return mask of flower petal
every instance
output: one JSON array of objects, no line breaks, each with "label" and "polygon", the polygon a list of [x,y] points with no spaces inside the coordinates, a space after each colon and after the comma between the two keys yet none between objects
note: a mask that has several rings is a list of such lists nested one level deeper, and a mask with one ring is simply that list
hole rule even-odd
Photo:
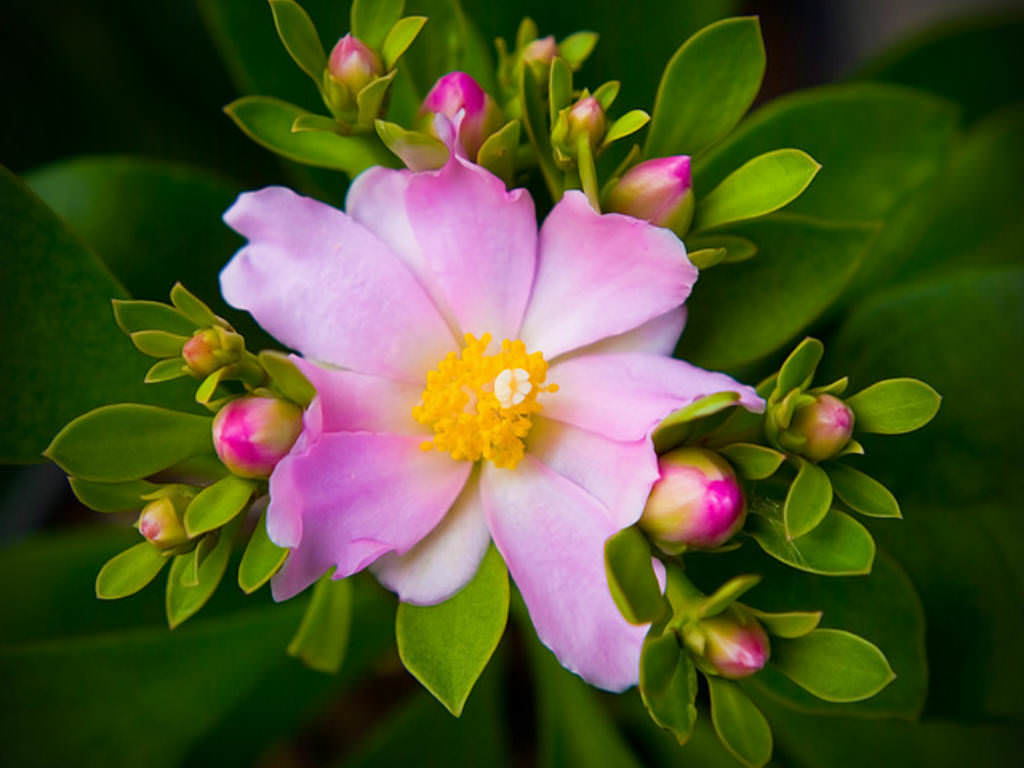
[{"label": "flower petal", "polygon": [[640,650],[647,627],[629,625],[616,608],[605,577],[604,542],[620,528],[610,520],[602,504],[574,483],[527,455],[514,470],[501,470],[487,464],[481,471],[481,495],[491,533],[526,603],[532,621],[542,642],[555,653],[561,664],[594,685],[613,691],[621,691],[637,683]]},{"label": "flower petal", "polygon": [[682,361],[655,355],[619,354],[572,357],[556,363],[549,368],[548,380],[558,384],[559,391],[543,399],[544,415],[596,432],[616,440],[638,440],[647,436],[660,421],[671,412],[708,395],[724,391],[738,392],[741,397],[740,403],[750,411],[761,412],[765,404],[753,388],[739,383],[725,374],[707,371]]},{"label": "flower petal", "polygon": [[627,332],[683,304],[697,277],[697,270],[687,259],[684,245],[672,232],[641,220],[617,214],[597,215],[581,192],[569,190],[548,216],[541,229],[536,282],[520,335],[529,349],[542,351],[547,359],[605,338]]},{"label": "flower petal", "polygon": [[433,605],[448,599],[474,577],[491,541],[479,495],[479,483],[471,478],[452,508],[441,522],[430,534],[404,555],[385,554],[369,567],[383,585],[397,594],[402,602],[418,605]]},{"label": "flower petal", "polygon": [[420,450],[420,437],[378,434],[341,432],[324,434],[309,443],[304,452],[290,454],[275,469],[270,482],[271,505],[268,514],[268,532],[277,545],[293,547],[274,587],[275,599],[284,599],[306,587],[332,565],[337,566],[336,577],[342,578],[360,570],[386,552],[406,553],[438,525],[465,485],[471,466],[468,462],[453,462],[447,455]]},{"label": "flower petal", "polygon": [[648,321],[642,325],[630,331],[604,339],[568,353],[558,358],[560,360],[572,356],[607,354],[621,354],[634,353],[672,356],[686,323],[687,311],[685,306],[681,306]]},{"label": "flower petal", "polygon": [[650,440],[646,439],[630,442],[620,442],[565,423],[536,416],[528,440],[528,452],[559,474],[579,485],[604,504],[615,524],[621,528],[632,524],[639,519],[653,484],[659,477],[657,458]]},{"label": "flower petal", "polygon": [[248,311],[275,338],[311,358],[323,360],[345,368],[420,383],[428,370],[457,345],[448,327],[410,270],[372,233],[339,210],[281,187],[272,187],[242,195],[224,215],[226,223],[250,240],[221,272],[221,290],[228,304]]}]

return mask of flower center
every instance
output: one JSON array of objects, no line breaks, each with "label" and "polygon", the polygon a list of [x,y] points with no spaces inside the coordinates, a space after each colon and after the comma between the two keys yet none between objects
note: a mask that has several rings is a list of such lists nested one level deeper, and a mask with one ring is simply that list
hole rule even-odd
[{"label": "flower center", "polygon": [[487,459],[500,468],[514,468],[524,456],[524,441],[532,426],[532,416],[543,409],[537,398],[541,392],[554,393],[559,388],[554,384],[544,386],[548,365],[539,351],[528,355],[523,341],[504,339],[497,354],[485,354],[492,335],[484,334],[480,339],[466,333],[466,345],[460,353],[450,352],[428,376],[421,402],[411,411],[416,421],[431,428],[435,436],[420,445],[423,450],[437,450],[449,453],[453,459],[473,461]]}]

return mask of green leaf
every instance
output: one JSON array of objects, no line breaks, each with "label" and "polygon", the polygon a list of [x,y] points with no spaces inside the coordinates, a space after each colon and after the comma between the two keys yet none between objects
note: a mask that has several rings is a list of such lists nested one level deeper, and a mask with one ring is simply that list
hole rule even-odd
[{"label": "green leaf", "polygon": [[856,415],[855,427],[858,431],[883,434],[901,434],[919,429],[928,423],[938,411],[941,398],[933,388],[918,379],[898,378],[878,382],[850,397],[846,402]]},{"label": "green leaf", "polygon": [[120,483],[107,483],[90,481],[75,477],[69,478],[71,488],[77,498],[87,507],[100,512],[115,512],[137,510],[144,506],[143,496],[149,494],[158,489],[159,485],[142,480],[137,480]]},{"label": "green leaf", "polygon": [[596,32],[586,31],[579,31],[564,38],[558,45],[558,55],[567,62],[574,71],[579,69],[585,60],[590,56],[598,42],[599,36]]},{"label": "green leaf", "polygon": [[200,581],[201,565],[212,552],[219,540],[219,535],[208,535],[201,537],[195,547],[188,555],[187,565],[181,573],[181,582],[186,587],[196,587]]},{"label": "green leaf", "polygon": [[266,526],[266,510],[261,515],[248,543],[238,568],[238,585],[247,594],[253,593],[267,582],[279,569],[287,557],[289,550],[278,546],[270,540]]},{"label": "green leaf", "polygon": [[884,654],[873,644],[849,632],[833,629],[817,629],[801,638],[775,641],[772,651],[772,663],[794,682],[816,696],[827,701],[852,702],[868,698],[876,694],[891,682],[895,676]]},{"label": "green leaf", "polygon": [[695,214],[694,230],[700,231],[747,219],[760,217],[784,207],[801,195],[814,178],[821,166],[805,152],[794,149],[780,149],[753,158],[728,176],[705,196],[699,196]]},{"label": "green leaf", "polygon": [[694,251],[689,251],[687,255],[691,263],[699,270],[703,270],[714,266],[724,261],[727,255],[727,250],[724,248],[707,248]]},{"label": "green leaf", "polygon": [[271,350],[264,350],[258,354],[259,361],[270,377],[272,386],[288,399],[305,408],[315,396],[315,389],[289,358],[286,354]]},{"label": "green leaf", "polygon": [[83,479],[104,482],[117,482],[140,479],[193,456],[212,452],[211,419],[150,406],[133,404],[119,404],[99,408],[75,419],[60,431],[44,454],[56,463],[67,473]]},{"label": "green leaf", "polygon": [[782,520],[775,516],[769,517],[758,514],[748,516],[747,530],[766,553],[792,567],[813,573],[836,576],[865,574],[871,571],[875,553],[875,544],[870,534],[863,526],[848,515],[832,508],[813,530],[795,541],[787,538]]},{"label": "green leaf", "polygon": [[211,597],[222,579],[231,553],[234,538],[241,523],[240,517],[214,534],[218,537],[214,547],[202,561],[198,575],[198,583],[193,586],[186,586],[184,578],[185,571],[193,566],[193,555],[188,554],[175,556],[168,578],[165,599],[165,607],[169,628],[175,629],[201,609]]},{"label": "green leaf", "polygon": [[[621,82],[613,80],[605,83],[600,86],[594,91],[592,95],[599,103],[605,112],[609,110],[617,97],[621,86]],[[649,115],[643,123],[649,122]]]},{"label": "green leaf", "polygon": [[136,593],[149,584],[161,570],[168,560],[160,550],[146,540],[110,559],[102,568],[97,576],[95,588],[97,597],[106,600],[123,598]]},{"label": "green leaf", "polygon": [[332,575],[333,569],[318,580],[300,625],[287,648],[288,654],[302,661],[306,666],[327,674],[337,674],[344,659],[348,644],[352,623],[352,583],[348,580],[335,580]]},{"label": "green leaf", "polygon": [[756,244],[744,238],[731,235],[713,233],[711,234],[688,234],[685,238],[692,262],[694,250],[715,249],[726,249],[726,254],[722,261],[729,263],[745,261],[756,255],[758,248]]},{"label": "green leaf", "polygon": [[785,454],[765,446],[749,443],[733,443],[718,450],[737,470],[743,477],[753,480],[765,479],[773,475],[785,459]]},{"label": "green leaf", "polygon": [[184,515],[184,525],[189,538],[194,537],[220,527],[233,519],[244,510],[257,486],[254,481],[232,475],[229,475],[202,490],[190,503]]},{"label": "green leaf", "polygon": [[549,74],[548,99],[550,124],[554,125],[560,111],[571,103],[573,91],[572,80],[572,71],[568,64],[563,58],[556,56],[551,62]]},{"label": "green leaf", "polygon": [[651,547],[643,533],[633,525],[610,537],[605,544],[605,567],[609,588],[616,605],[629,623],[642,624],[655,620],[664,608],[661,590],[652,565]]},{"label": "green leaf", "polygon": [[404,162],[406,166],[413,170],[424,170],[440,168],[447,162],[449,155],[447,147],[437,138],[429,134],[418,131],[410,131],[394,123],[378,119],[373,123],[378,135],[386,147]]},{"label": "green leaf", "polygon": [[519,92],[523,112],[522,118],[526,133],[537,157],[538,163],[546,184],[554,199],[560,198],[562,190],[562,174],[555,165],[552,155],[549,129],[545,119],[546,112],[542,90],[530,67],[524,67],[521,76]]},{"label": "green leaf", "polygon": [[427,21],[427,16],[411,16],[399,20],[389,31],[382,45],[381,51],[385,69],[389,70],[393,68],[402,55],[414,41]]},{"label": "green leaf", "polygon": [[698,419],[712,415],[735,405],[740,399],[739,393],[731,392],[720,392],[701,398],[686,406],[673,412],[664,418],[655,429],[652,436],[656,452],[661,453],[680,442],[684,439],[690,423]]},{"label": "green leaf", "polygon": [[331,117],[315,114],[303,114],[296,118],[291,127],[292,133],[315,132],[340,133],[338,121]]},{"label": "green leaf", "polygon": [[262,146],[299,163],[341,171],[353,177],[372,165],[395,167],[394,159],[373,135],[343,136],[334,133],[318,132],[292,133],[292,126],[297,118],[309,113],[299,107],[271,97],[259,96],[248,96],[238,99],[225,107],[225,112],[248,136]]},{"label": "green leaf", "polygon": [[898,518],[902,517],[897,499],[882,484],[860,471],[841,463],[828,464],[828,472],[834,491],[844,503],[856,512],[872,517],[887,518]]},{"label": "green leaf", "polygon": [[724,746],[738,759],[748,766],[763,766],[770,760],[773,748],[773,742],[771,729],[765,717],[743,692],[736,683],[710,675],[705,677],[709,688],[712,720],[715,730]]},{"label": "green leaf", "polygon": [[304,9],[292,0],[269,0],[276,28],[281,41],[291,57],[302,70],[319,85],[327,63],[326,54],[314,24]]},{"label": "green leaf", "polygon": [[174,380],[189,375],[189,367],[179,358],[157,361],[147,372],[144,378],[144,382],[148,384],[153,383],[159,383]]},{"label": "green leaf", "polygon": [[139,331],[131,334],[131,340],[139,351],[149,356],[157,358],[166,358],[179,357],[184,344],[189,337],[168,333],[164,331],[153,330],[151,331]]},{"label": "green leaf", "polygon": [[357,124],[363,126],[371,126],[381,112],[390,86],[398,71],[393,70],[384,76],[376,78],[361,89],[356,98],[358,109]]},{"label": "green leaf", "polygon": [[210,326],[223,325],[224,321],[213,312],[209,306],[192,293],[180,282],[176,282],[170,292],[170,298],[175,307],[183,314],[199,326],[203,327]]},{"label": "green leaf", "polygon": [[125,334],[130,335],[136,332],[158,330],[174,334],[192,335],[199,327],[174,308],[164,303],[144,300],[124,300],[114,299],[112,303],[114,316],[118,325]]},{"label": "green leaf", "polygon": [[652,630],[645,638],[641,653],[639,672],[639,687],[644,704],[655,723],[671,732],[681,744],[685,744],[691,736],[697,717],[695,702],[697,691],[696,669],[688,654],[680,646],[674,631],[659,635]]},{"label": "green leaf", "polygon": [[680,154],[695,155],[727,134],[739,121],[759,91],[765,68],[765,53],[757,17],[721,20],[696,33],[679,48],[667,65],[659,85],[653,113],[653,118],[644,153],[649,158]]},{"label": "green leaf", "polygon": [[507,570],[498,552],[492,547],[485,557],[475,577],[453,597],[435,606],[421,607],[400,603],[396,618],[396,637],[400,656],[404,665],[447,709],[457,716],[461,713],[471,690],[493,653],[504,631],[508,615],[509,593]]},{"label": "green leaf", "polygon": [[756,574],[745,574],[734,577],[719,587],[710,595],[701,601],[696,610],[696,615],[701,618],[713,617],[723,612],[741,596],[759,583],[763,577]]},{"label": "green leaf", "polygon": [[503,179],[508,186],[513,183],[516,167],[516,157],[520,139],[521,125],[520,120],[513,120],[488,137],[478,151],[476,163]]},{"label": "green leaf", "polygon": [[742,607],[757,619],[771,635],[784,638],[796,638],[808,634],[817,627],[823,615],[821,611],[764,612],[746,605]]},{"label": "green leaf", "polygon": [[636,109],[628,112],[613,122],[609,127],[601,146],[602,148],[606,147],[612,143],[635,133],[645,126],[650,120],[650,116],[643,110]]},{"label": "green leaf", "polygon": [[786,537],[791,540],[805,535],[816,527],[824,518],[831,506],[833,496],[831,483],[825,471],[815,464],[798,458],[799,467],[798,472],[787,493],[783,510],[783,515]]},{"label": "green leaf", "polygon": [[380,49],[392,27],[399,21],[405,6],[405,0],[354,0],[351,9],[351,24],[352,34],[374,50]]},{"label": "green leaf", "polygon": [[804,389],[810,385],[824,352],[824,345],[817,339],[807,337],[794,349],[786,359],[780,369],[776,385],[779,392],[785,394],[798,387]]}]

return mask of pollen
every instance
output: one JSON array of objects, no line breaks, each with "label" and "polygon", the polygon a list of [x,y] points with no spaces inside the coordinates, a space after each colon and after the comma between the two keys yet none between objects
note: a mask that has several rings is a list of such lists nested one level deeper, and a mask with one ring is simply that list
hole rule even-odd
[{"label": "pollen", "polygon": [[522,340],[504,340],[496,354],[486,354],[492,336],[486,333],[478,339],[472,334],[466,334],[464,347],[459,353],[450,352],[428,376],[421,402],[413,408],[412,414],[416,421],[431,428],[434,437],[420,445],[423,450],[436,450],[449,453],[453,459],[471,461],[488,460],[500,468],[514,468],[524,456],[525,440],[532,426],[532,418],[543,409],[538,395],[557,392],[557,384],[546,384],[547,364],[540,352],[528,353]]}]

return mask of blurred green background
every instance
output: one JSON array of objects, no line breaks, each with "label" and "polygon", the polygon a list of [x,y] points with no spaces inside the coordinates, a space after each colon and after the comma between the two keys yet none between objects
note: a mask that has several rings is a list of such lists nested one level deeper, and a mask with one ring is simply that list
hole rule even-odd
[{"label": "blurred green background", "polygon": [[[239,243],[218,218],[241,189],[283,182],[340,204],[344,178],[280,161],[245,138],[220,110],[243,93],[269,93],[315,109],[317,93],[282,50],[263,0],[164,0],[146,3],[7,0],[0,36],[5,111],[0,126],[0,160],[16,177],[0,172],[3,381],[0,511],[0,743],[8,765],[201,766],[541,765],[546,766],[733,765],[704,720],[685,751],[649,722],[635,693],[619,697],[596,693],[559,668],[527,627],[512,626],[457,722],[402,670],[393,646],[393,597],[362,579],[349,655],[337,679],[310,672],[282,653],[302,612],[300,601],[273,607],[265,590],[249,600],[225,583],[207,610],[173,634],[165,628],[159,587],[112,605],[93,599],[93,578],[102,562],[134,539],[131,529],[78,507],[55,468],[31,464],[60,425],[86,409],[115,400],[187,402],[187,392],[142,387],[146,364],[111,322],[108,300],[122,294],[162,300],[179,277],[261,344],[255,328],[217,302],[216,274]],[[811,224],[782,217],[747,226],[763,249],[752,262],[709,270],[694,293],[681,352],[688,359],[753,379],[776,366],[790,344],[809,331],[826,340],[828,374],[852,376],[853,390],[888,375],[922,377],[945,396],[933,425],[911,436],[868,443],[863,466],[902,499],[905,519],[871,524],[883,554],[873,576],[839,580],[808,577],[791,588],[825,602],[852,628],[884,645],[901,679],[886,698],[865,706],[790,708],[763,694],[757,698],[776,730],[775,765],[801,767],[882,765],[1019,765],[1024,679],[1024,524],[1019,456],[1024,418],[1024,215],[1024,54],[1024,20],[1005,4],[986,16],[966,2],[738,2],[719,0],[463,3],[484,40],[512,36],[522,14],[560,37],[582,27],[600,31],[602,41],[577,82],[624,81],[619,106],[650,109],[661,69],[676,48],[699,27],[735,12],[760,14],[769,60],[759,108],[697,167],[698,194],[749,157],[784,145],[807,149],[824,167],[809,192],[789,209]],[[347,2],[304,1],[328,45],[347,28]],[[427,35],[409,52],[420,88],[431,78]],[[452,19],[451,1],[410,2],[408,11]]]}]

